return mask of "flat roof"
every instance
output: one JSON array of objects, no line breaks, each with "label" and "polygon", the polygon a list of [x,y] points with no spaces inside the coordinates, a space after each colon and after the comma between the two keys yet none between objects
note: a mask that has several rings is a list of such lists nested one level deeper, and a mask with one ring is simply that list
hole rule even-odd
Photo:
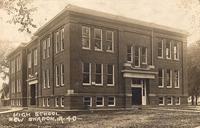
[{"label": "flat roof", "polygon": [[85,14],[91,15],[94,16],[101,17],[107,19],[118,21],[126,23],[130,23],[147,27],[163,30],[169,31],[185,35],[189,35],[189,33],[187,31],[175,28],[162,25],[154,24],[156,23],[147,22],[130,18],[117,15],[115,15],[108,13],[103,12],[90,9],[85,8],[78,6],[69,4],[59,13],[53,18],[37,30],[34,34],[35,35],[36,35],[43,29],[51,23],[58,17],[64,13],[64,12],[69,11]]}]

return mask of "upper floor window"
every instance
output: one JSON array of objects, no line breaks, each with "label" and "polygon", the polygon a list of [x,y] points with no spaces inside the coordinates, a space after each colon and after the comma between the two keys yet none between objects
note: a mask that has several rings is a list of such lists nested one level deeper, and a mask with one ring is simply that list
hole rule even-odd
[{"label": "upper floor window", "polygon": [[171,97],[167,97],[166,100],[167,105],[172,105],[173,103],[173,98]]},{"label": "upper floor window", "polygon": [[180,97],[175,97],[175,105],[180,105]]},{"label": "upper floor window", "polygon": [[114,50],[114,35],[113,31],[106,31],[106,39],[107,47],[106,51],[113,52]]},{"label": "upper floor window", "polygon": [[158,43],[158,58],[163,58],[163,52],[164,40],[163,40],[159,42]]},{"label": "upper floor window", "polygon": [[175,77],[174,80],[174,86],[175,88],[179,88],[179,72],[180,71],[176,70],[174,72]]},{"label": "upper floor window", "polygon": [[164,69],[159,69],[158,72],[158,87],[164,87]]},{"label": "upper floor window", "polygon": [[46,43],[47,47],[47,48],[46,52],[48,58],[50,55],[50,49],[51,41],[49,36],[47,39],[47,45]]},{"label": "upper floor window", "polygon": [[179,60],[179,46],[177,42],[175,43],[174,44],[174,58],[175,60]]},{"label": "upper floor window", "polygon": [[61,83],[60,81],[62,87],[64,84],[64,64],[61,64],[60,66],[61,78]]},{"label": "upper floor window", "polygon": [[15,73],[15,60],[12,60],[11,63],[11,73]]},{"label": "upper floor window", "polygon": [[147,48],[146,47],[142,47],[141,50],[142,64],[147,64]]},{"label": "upper floor window", "polygon": [[48,108],[50,105],[49,106],[50,100],[48,97],[46,100],[47,104],[46,102],[47,106]]},{"label": "upper floor window", "polygon": [[46,40],[43,40],[43,59],[47,58],[46,57]]},{"label": "upper floor window", "polygon": [[21,56],[20,55],[16,57],[16,69],[17,71],[21,70]]},{"label": "upper floor window", "polygon": [[55,46],[56,50],[56,53],[58,53],[60,49],[60,41],[59,36],[59,32],[58,30],[55,34],[56,37],[55,38],[56,41],[55,42],[56,48]]},{"label": "upper floor window", "polygon": [[115,106],[115,97],[111,96],[113,97],[108,97],[108,106]]},{"label": "upper floor window", "polygon": [[130,45],[128,45],[127,48],[127,61],[129,62],[133,62],[133,47]]},{"label": "upper floor window", "polygon": [[167,68],[166,75],[166,81],[167,81],[166,83],[167,85],[166,84],[167,88],[171,88],[172,86],[172,70],[168,69]]},{"label": "upper floor window", "polygon": [[46,78],[46,74],[47,76],[45,69],[43,72],[43,88],[46,88],[46,81],[47,83]]},{"label": "upper floor window", "polygon": [[135,60],[134,58],[135,62],[135,66],[137,67],[140,67],[140,49],[137,45],[135,48]]},{"label": "upper floor window", "polygon": [[82,48],[85,49],[90,49],[90,28],[85,26],[82,26]]},{"label": "upper floor window", "polygon": [[64,108],[64,97],[61,97],[61,102],[60,100],[61,104],[60,102],[62,108],[63,106]]},{"label": "upper floor window", "polygon": [[100,29],[95,28],[94,31],[94,40],[95,46],[95,50],[102,50],[102,30]]},{"label": "upper floor window", "polygon": [[171,41],[167,41],[166,44],[166,57],[167,59],[171,59]]},{"label": "upper floor window", "polygon": [[107,85],[112,86],[114,86],[114,65],[108,64],[107,67],[107,74],[108,72],[107,77]]},{"label": "upper floor window", "polygon": [[57,96],[55,99],[55,107],[58,107],[59,105],[59,98]]},{"label": "upper floor window", "polygon": [[32,65],[31,58],[31,53],[29,53],[27,57],[29,58],[27,58],[28,64],[28,68],[31,68],[31,63]]},{"label": "upper floor window", "polygon": [[37,63],[37,49],[34,49],[33,54],[34,56],[33,60],[34,58],[33,62],[34,60],[34,65],[37,65],[38,61]]},{"label": "upper floor window", "polygon": [[90,85],[91,83],[91,64],[89,63],[83,63],[82,68],[82,72],[83,76],[82,80],[83,78],[83,85]]},{"label": "upper floor window", "polygon": [[95,79],[96,77],[95,81],[96,85],[103,85],[103,64],[96,64],[96,73],[95,77],[96,75]]},{"label": "upper floor window", "polygon": [[162,97],[159,97],[159,105],[164,105],[165,103],[164,102],[165,100],[164,99],[166,98]]},{"label": "upper floor window", "polygon": [[104,106],[104,97],[98,97],[100,96],[96,97],[96,105],[97,107],[101,107]]},{"label": "upper floor window", "polygon": [[64,50],[64,28],[62,28],[61,31],[61,47],[60,45],[61,49],[60,47],[61,51]]},{"label": "upper floor window", "polygon": [[50,73],[48,68],[46,71],[46,80],[47,88],[50,88]]}]

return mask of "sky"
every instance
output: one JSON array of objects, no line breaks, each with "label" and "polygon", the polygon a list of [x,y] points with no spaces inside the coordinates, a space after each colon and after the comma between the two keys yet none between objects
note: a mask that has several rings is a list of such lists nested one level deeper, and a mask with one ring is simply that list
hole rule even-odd
[{"label": "sky", "polygon": [[[195,19],[193,14],[198,10],[193,8],[198,8],[197,0],[182,0],[33,0],[32,6],[37,7],[37,11],[33,15],[34,21],[39,28],[43,25],[57,14],[68,4],[72,4],[87,8],[94,9],[100,11],[131,18],[149,22],[167,26],[175,28],[182,29],[189,32],[190,34],[188,38],[188,42],[191,43],[199,39],[200,39],[200,30],[197,29],[198,21]],[[11,24],[5,22],[10,18],[5,11],[0,10],[0,40],[8,40],[16,43],[17,44],[20,42],[26,42],[30,40],[31,35],[26,33],[18,32],[17,30],[19,26]],[[190,9],[183,8],[185,2],[187,6],[192,5],[186,8]],[[33,30],[34,33],[38,28]]]}]

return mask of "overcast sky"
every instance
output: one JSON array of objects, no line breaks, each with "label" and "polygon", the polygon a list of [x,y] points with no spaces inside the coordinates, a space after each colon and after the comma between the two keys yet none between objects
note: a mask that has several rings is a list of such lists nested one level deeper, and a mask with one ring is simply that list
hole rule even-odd
[{"label": "overcast sky", "polygon": [[[195,1],[199,1],[197,0],[34,0],[33,5],[39,9],[35,12],[34,17],[35,22],[39,28],[41,26],[52,18],[68,4],[72,4],[84,7],[101,11],[110,13],[127,17],[145,21],[152,22],[154,23],[185,30],[191,33],[189,39],[189,43],[199,39],[199,30],[195,29],[194,25],[195,23],[191,23],[192,19],[194,20],[194,18],[191,14],[191,11],[187,12],[180,6],[181,1],[192,1],[195,5]],[[25,33],[21,33],[17,31],[17,26],[6,23],[8,17],[4,11],[0,10],[1,19],[0,20],[0,40],[10,40],[16,42],[26,42],[30,40],[30,35]],[[193,10],[195,9],[190,9]]]}]

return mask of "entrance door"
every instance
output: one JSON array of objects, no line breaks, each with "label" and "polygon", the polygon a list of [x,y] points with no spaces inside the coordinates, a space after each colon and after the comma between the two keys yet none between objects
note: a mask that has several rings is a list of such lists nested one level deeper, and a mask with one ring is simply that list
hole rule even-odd
[{"label": "entrance door", "polygon": [[132,90],[132,105],[142,105],[142,88],[138,87],[133,87]]},{"label": "entrance door", "polygon": [[30,85],[30,94],[31,98],[30,101],[30,105],[36,105],[36,85],[34,84],[32,85]]}]

